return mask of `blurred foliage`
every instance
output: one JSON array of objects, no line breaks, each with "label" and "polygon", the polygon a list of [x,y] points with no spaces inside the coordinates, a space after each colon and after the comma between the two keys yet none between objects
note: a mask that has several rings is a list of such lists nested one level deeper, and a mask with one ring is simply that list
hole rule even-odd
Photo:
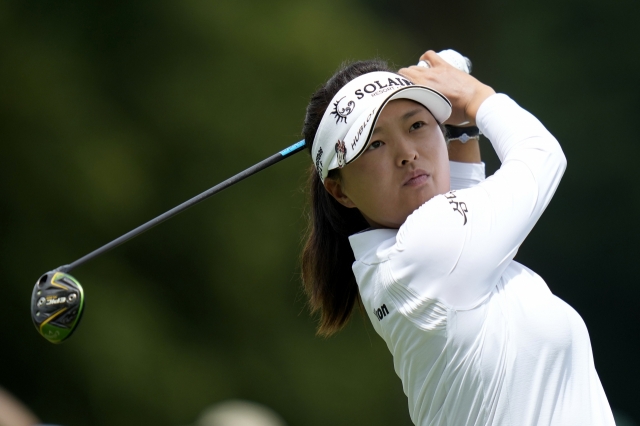
[{"label": "blurred foliage", "polygon": [[[23,400],[46,422],[68,425],[190,424],[208,404],[231,398],[251,399],[273,407],[292,425],[410,425],[406,400],[385,345],[362,316],[356,315],[344,332],[328,340],[316,338],[301,290],[297,262],[305,221],[303,188],[309,161],[303,153],[241,183],[142,236],[73,271],[87,293],[87,310],[80,328],[70,341],[54,347],[37,335],[29,319],[29,296],[39,274],[74,260],[149,219],[300,139],[300,131],[308,97],[343,60],[379,56],[401,65],[412,64],[426,48],[454,48],[472,57],[477,78],[508,94],[539,117],[561,141],[569,159],[569,168],[553,202],[517,257],[544,277],[554,292],[574,306],[589,326],[597,368],[612,406],[640,420],[634,384],[640,381],[640,370],[632,367],[639,354],[636,267],[638,227],[634,217],[638,189],[631,183],[635,173],[637,102],[638,36],[634,25],[640,10],[638,2],[553,1],[428,3],[409,0],[400,5],[389,0],[316,1],[95,1],[6,0],[0,3],[0,73],[3,82],[0,100],[0,133],[2,152],[0,218],[2,223],[0,268],[5,279],[3,366],[0,383]],[[499,166],[487,143],[483,152],[491,171]]]}]

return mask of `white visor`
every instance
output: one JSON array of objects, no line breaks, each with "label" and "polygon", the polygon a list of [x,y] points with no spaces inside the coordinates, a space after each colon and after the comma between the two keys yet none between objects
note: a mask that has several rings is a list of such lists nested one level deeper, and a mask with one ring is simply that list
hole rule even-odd
[{"label": "white visor", "polygon": [[442,123],[448,119],[451,113],[451,104],[445,96],[428,87],[415,85],[401,75],[389,72],[379,71],[359,76],[347,84],[335,95],[324,114],[312,144],[312,159],[323,183],[330,170],[341,168],[358,158],[365,150],[380,113],[389,101],[399,99],[408,99],[419,103],[426,107],[438,122]]}]

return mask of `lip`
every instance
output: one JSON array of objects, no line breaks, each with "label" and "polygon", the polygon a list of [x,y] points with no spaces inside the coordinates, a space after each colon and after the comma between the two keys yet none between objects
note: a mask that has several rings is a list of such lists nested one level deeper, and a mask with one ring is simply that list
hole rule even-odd
[{"label": "lip", "polygon": [[421,169],[416,169],[405,176],[405,178],[403,182],[403,186],[418,186],[423,184],[430,178],[430,174],[425,171]]}]

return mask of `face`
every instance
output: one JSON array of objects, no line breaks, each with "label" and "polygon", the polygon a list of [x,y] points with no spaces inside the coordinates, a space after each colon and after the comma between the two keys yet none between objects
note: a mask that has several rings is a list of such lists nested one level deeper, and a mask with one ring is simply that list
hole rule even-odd
[{"label": "face", "polygon": [[448,154],[445,140],[437,121],[425,107],[418,103],[404,99],[398,99],[387,104],[380,115],[369,143],[364,153],[354,161],[342,168],[338,179],[325,178],[325,187],[341,204],[351,208],[358,208],[370,225],[376,228],[399,228],[413,211],[436,195],[447,193],[450,188]]}]

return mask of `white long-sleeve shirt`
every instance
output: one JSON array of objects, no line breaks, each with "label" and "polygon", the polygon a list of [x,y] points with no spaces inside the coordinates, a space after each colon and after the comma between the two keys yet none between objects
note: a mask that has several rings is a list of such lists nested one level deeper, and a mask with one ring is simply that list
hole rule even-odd
[{"label": "white long-sleeve shirt", "polygon": [[532,271],[513,260],[518,248],[551,200],[566,166],[566,160],[558,143],[539,121],[505,95],[493,95],[482,104],[477,115],[477,125],[491,141],[503,165],[493,176],[481,181],[477,169],[460,178],[460,165],[454,165],[452,184],[462,188],[479,181],[477,185],[434,197],[411,214],[399,229],[374,229],[351,236],[350,241],[356,260],[353,267],[363,303],[375,329],[386,342],[394,358],[394,365],[408,399],[411,418],[416,425],[513,425],[603,426],[614,425],[612,414],[595,369],[587,329],[582,319],[570,306],[552,294],[544,281]]}]

